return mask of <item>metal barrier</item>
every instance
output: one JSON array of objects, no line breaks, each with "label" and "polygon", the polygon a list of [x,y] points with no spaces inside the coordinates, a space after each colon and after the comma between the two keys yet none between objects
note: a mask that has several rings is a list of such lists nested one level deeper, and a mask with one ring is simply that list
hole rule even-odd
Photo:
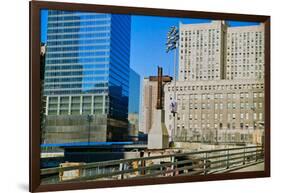
[{"label": "metal barrier", "polygon": [[89,163],[76,166],[60,167],[44,169],[41,169],[41,178],[43,179],[47,177],[51,178],[55,176],[62,176],[64,172],[76,170],[80,170],[80,175],[74,178],[68,178],[71,180],[65,180],[60,182],[97,180],[114,179],[131,179],[153,177],[175,176],[206,175],[235,168],[235,167],[244,166],[255,163],[263,162],[264,154],[264,150],[262,146],[250,146],[248,147],[244,147],[212,150],[183,153],[176,153],[172,154],[137,158],[114,160],[101,162]]}]

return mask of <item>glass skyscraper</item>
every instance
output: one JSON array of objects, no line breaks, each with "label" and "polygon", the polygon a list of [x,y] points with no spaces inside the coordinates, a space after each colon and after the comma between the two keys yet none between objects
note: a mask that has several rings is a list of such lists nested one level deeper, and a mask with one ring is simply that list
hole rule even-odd
[{"label": "glass skyscraper", "polygon": [[139,113],[140,97],[140,75],[132,69],[130,69],[129,89],[129,107],[128,112],[131,113]]},{"label": "glass skyscraper", "polygon": [[48,10],[48,14],[45,69],[44,90],[44,94],[46,97],[46,127],[43,138],[44,143],[67,142],[100,141],[107,141],[124,140],[126,135],[128,112],[128,105],[130,62],[130,45],[131,19],[130,15],[108,14],[89,12],[74,12],[66,11]]},{"label": "glass skyscraper", "polygon": [[140,95],[140,75],[132,69],[130,69],[129,88],[129,98],[128,113],[129,129],[129,136],[131,140],[136,140],[138,139],[139,123],[139,115]]}]

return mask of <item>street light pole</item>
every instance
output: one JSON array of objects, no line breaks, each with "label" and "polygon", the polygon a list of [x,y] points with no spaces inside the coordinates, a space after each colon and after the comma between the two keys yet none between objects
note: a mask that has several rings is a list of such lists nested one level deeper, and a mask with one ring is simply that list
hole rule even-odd
[{"label": "street light pole", "polygon": [[174,49],[174,76],[173,74],[174,80],[174,86],[173,84],[174,91],[173,95],[174,109],[172,110],[173,112],[173,118],[174,126],[172,132],[172,141],[176,140],[175,139],[176,129],[176,120],[177,116],[176,115],[177,107],[176,92],[176,49]]},{"label": "street light pole", "polygon": [[172,135],[171,137],[173,142],[175,138],[176,122],[177,105],[176,98],[176,68],[177,50],[179,38],[179,32],[176,26],[172,26],[169,31],[167,36],[166,51],[167,53],[173,50],[174,50],[174,95],[173,100],[171,104],[171,112],[173,113],[174,121],[174,127],[172,131]]},{"label": "street light pole", "polygon": [[88,126],[88,146],[90,143],[90,128],[91,124],[90,126],[92,120],[92,116],[90,115],[87,116]]}]

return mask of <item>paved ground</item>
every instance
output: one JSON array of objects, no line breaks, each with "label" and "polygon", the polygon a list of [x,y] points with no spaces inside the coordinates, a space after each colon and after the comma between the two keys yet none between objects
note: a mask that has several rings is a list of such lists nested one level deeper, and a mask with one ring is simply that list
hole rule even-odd
[{"label": "paved ground", "polygon": [[264,169],[264,162],[254,165],[248,167],[242,168],[238,170],[232,171],[235,172],[240,172],[255,171],[263,171]]},{"label": "paved ground", "polygon": [[257,162],[259,163],[253,163],[246,165],[240,165],[242,164],[235,166],[230,167],[232,168],[226,169],[216,170],[212,172],[212,171],[209,173],[228,173],[241,172],[258,171],[263,171],[264,169],[264,162],[262,161]]}]

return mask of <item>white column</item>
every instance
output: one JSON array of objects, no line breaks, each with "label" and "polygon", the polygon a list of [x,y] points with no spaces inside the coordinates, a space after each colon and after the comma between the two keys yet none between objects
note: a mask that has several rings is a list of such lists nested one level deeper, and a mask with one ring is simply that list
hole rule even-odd
[{"label": "white column", "polygon": [[46,105],[45,114],[48,115],[49,103],[49,96],[47,96],[46,99]]},{"label": "white column", "polygon": [[91,98],[91,114],[94,114],[94,95],[92,95]]},{"label": "white column", "polygon": [[68,115],[72,114],[71,113],[71,108],[72,98],[73,97],[69,96],[69,102],[68,111]]},{"label": "white column", "polygon": [[60,113],[60,96],[58,96],[57,107],[57,115],[61,114]]},{"label": "white column", "polygon": [[82,115],[82,108],[83,96],[80,96],[80,115]]},{"label": "white column", "polygon": [[105,114],[105,95],[103,95],[103,103],[102,114]]}]

